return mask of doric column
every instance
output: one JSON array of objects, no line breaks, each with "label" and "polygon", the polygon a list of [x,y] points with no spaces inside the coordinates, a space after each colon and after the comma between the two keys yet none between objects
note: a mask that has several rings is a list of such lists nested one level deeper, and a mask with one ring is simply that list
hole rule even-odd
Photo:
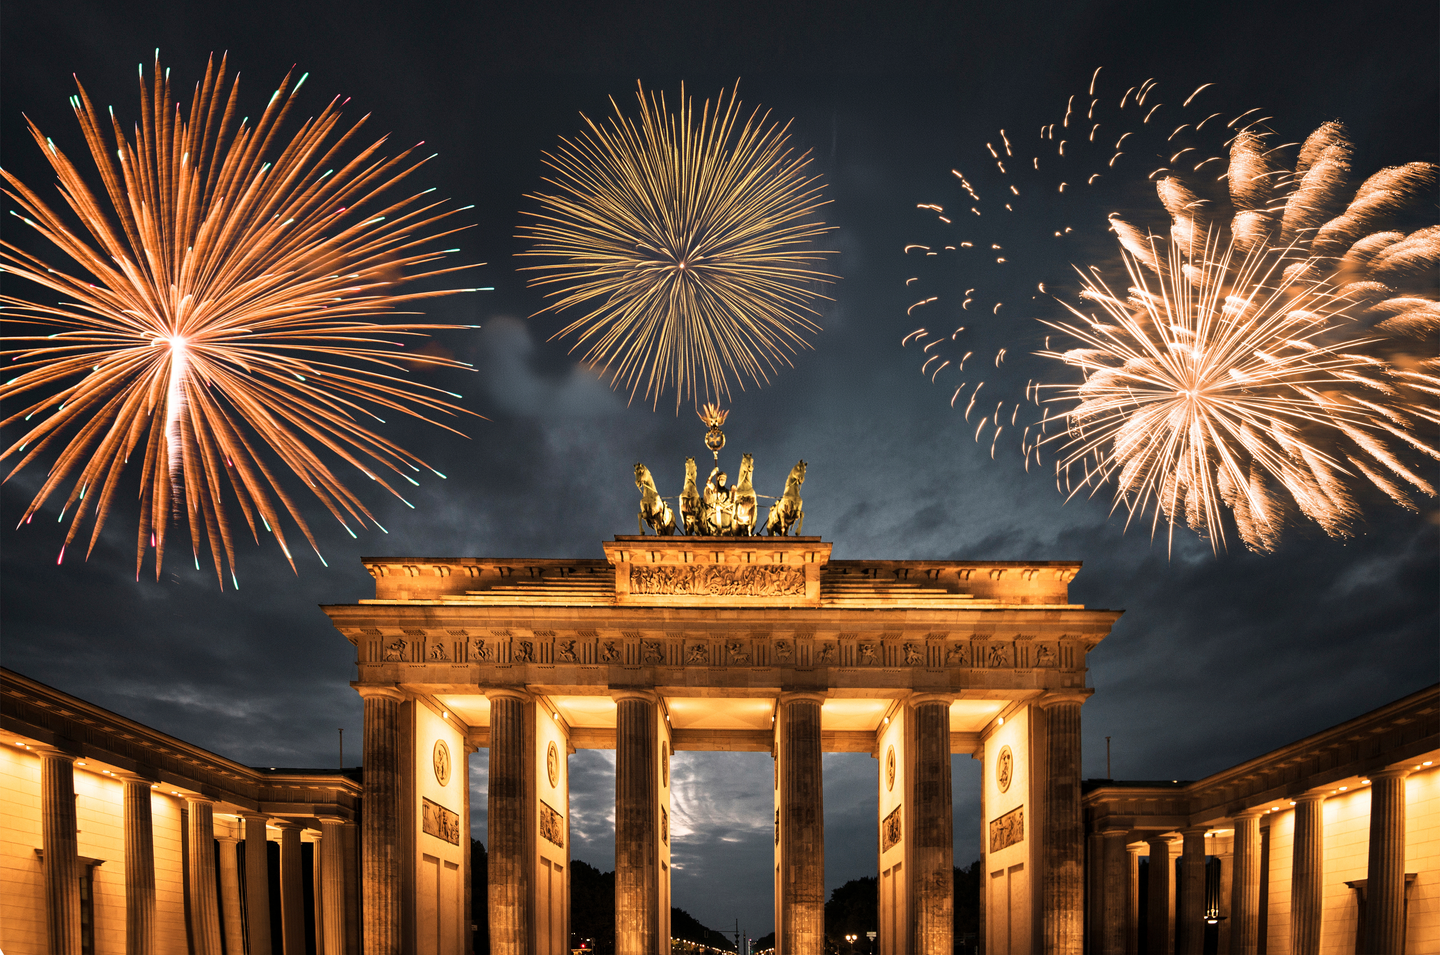
[{"label": "doric column", "polygon": [[1216,913],[1221,921],[1217,927],[1217,955],[1230,955],[1230,938],[1228,927],[1232,911],[1231,894],[1234,863],[1233,854],[1233,841],[1229,851],[1225,851],[1223,843],[1217,834],[1211,837],[1210,854],[1214,855],[1218,863]]},{"label": "doric column", "polygon": [[1254,955],[1258,952],[1259,936],[1261,843],[1259,822],[1262,812],[1257,809],[1237,814],[1234,818],[1233,863],[1230,924],[1230,955]]},{"label": "doric column", "polygon": [[1371,800],[1366,898],[1366,920],[1362,951],[1366,953],[1400,952],[1404,938],[1405,780],[1409,770],[1395,768],[1371,774]]},{"label": "doric column", "polygon": [[344,831],[346,820],[338,817],[321,817],[322,837],[318,847],[320,851],[320,874],[323,945],[321,955],[348,955],[345,927],[345,886],[347,875],[345,866]]},{"label": "doric column", "polygon": [[358,686],[357,690],[364,701],[364,756],[363,761],[365,804],[362,823],[362,902],[363,938],[366,955],[398,955],[401,950],[401,865],[400,826],[412,822],[401,818],[401,770],[400,707],[406,696],[396,687]]},{"label": "doric column", "polygon": [[824,829],[820,710],[825,696],[814,692],[793,692],[780,695],[777,716],[780,751],[780,899],[781,923],[777,928],[777,942],[784,955],[821,955],[824,951]]},{"label": "doric column", "polygon": [[1291,955],[1318,955],[1322,923],[1323,877],[1323,792],[1309,792],[1297,797],[1295,807],[1291,894]]},{"label": "doric column", "polygon": [[1147,840],[1149,848],[1149,859],[1147,889],[1147,951],[1152,955],[1170,955],[1173,951],[1173,938],[1170,931],[1170,915],[1169,911],[1171,862],[1169,841],[1162,836]]},{"label": "doric column", "polygon": [[323,835],[312,831],[311,880],[311,895],[313,944],[318,955],[327,955],[325,944],[325,930],[324,887],[322,873]]},{"label": "doric column", "polygon": [[616,955],[657,955],[661,942],[659,936],[658,853],[655,823],[658,813],[656,714],[656,697],[646,690],[616,693],[617,715],[615,796],[616,860],[615,879]]},{"label": "doric column", "polygon": [[241,909],[241,898],[238,859],[239,838],[230,831],[215,834],[220,846],[219,880],[222,904],[221,913],[226,955],[244,955],[244,921]]},{"label": "doric column", "polygon": [[192,940],[195,955],[222,955],[214,848],[213,801],[203,796],[186,796],[189,824],[189,887]]},{"label": "doric column", "polygon": [[1042,908],[1044,923],[1043,951],[1052,955],[1080,955],[1082,950],[1084,901],[1083,878],[1083,827],[1080,786],[1081,768],[1081,705],[1086,697],[1083,693],[1072,692],[1061,695],[1048,695],[1039,703],[1045,714],[1047,775],[1042,822],[1044,829],[1044,851]]},{"label": "doric column", "polygon": [[1103,870],[1100,912],[1099,952],[1105,955],[1123,955],[1126,943],[1126,922],[1128,895],[1129,858],[1126,849],[1127,829],[1104,829],[1100,834],[1102,841],[1101,858],[1094,861]]},{"label": "doric column", "polygon": [[304,955],[307,949],[304,927],[303,871],[301,861],[301,825],[287,820],[279,820],[276,824],[280,832],[280,883],[283,955]]},{"label": "doric column", "polygon": [[528,698],[519,691],[500,690],[486,692],[490,705],[490,738],[487,809],[488,867],[488,904],[491,951],[495,955],[529,955],[529,887],[526,831],[537,823],[527,815],[525,793],[525,708]]},{"label": "doric column", "polygon": [[912,710],[914,758],[911,792],[912,857],[909,861],[915,900],[914,942],[917,953],[953,953],[954,911],[953,818],[950,750],[950,697],[934,695],[919,695],[911,699]]},{"label": "doric column", "polygon": [[73,771],[75,756],[52,747],[36,746],[32,749],[41,759],[41,804],[46,908],[47,950],[53,955],[81,955],[80,897],[79,892],[81,869],[78,857],[78,836]]},{"label": "doric column", "polygon": [[267,816],[255,813],[242,813],[245,836],[245,874],[246,888],[245,895],[248,955],[272,955],[271,932],[267,827]]},{"label": "doric column", "polygon": [[152,955],[155,951],[156,889],[152,811],[152,789],[148,781],[136,776],[122,776],[123,796],[126,903],[126,955]]},{"label": "doric column", "polygon": [[1126,844],[1127,861],[1127,871],[1124,952],[1128,955],[1139,955],[1140,947],[1139,922],[1139,878],[1140,844]]},{"label": "doric column", "polygon": [[1206,826],[1193,826],[1182,830],[1183,841],[1182,854],[1182,882],[1178,917],[1180,921],[1179,942],[1178,950],[1181,955],[1202,955],[1204,932],[1205,870],[1206,861],[1205,842]]}]

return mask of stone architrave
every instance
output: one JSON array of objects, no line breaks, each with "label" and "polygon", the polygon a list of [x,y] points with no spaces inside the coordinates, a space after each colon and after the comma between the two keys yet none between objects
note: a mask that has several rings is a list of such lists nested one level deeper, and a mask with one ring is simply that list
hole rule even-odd
[{"label": "stone architrave", "polygon": [[1259,939],[1261,843],[1259,821],[1264,811],[1251,810],[1239,813],[1234,818],[1233,859],[1230,926],[1230,955],[1257,955]]},{"label": "stone architrave", "polygon": [[186,800],[188,809],[189,829],[189,871],[188,875],[190,914],[193,950],[196,955],[223,955],[218,906],[218,899],[214,847],[213,800],[200,796],[188,796]]},{"label": "stone architrave", "polygon": [[1291,955],[1319,955],[1322,929],[1323,885],[1323,812],[1324,792],[1306,792],[1296,799],[1291,891]]},{"label": "stone architrave", "polygon": [[1405,940],[1404,911],[1405,822],[1405,792],[1407,769],[1392,768],[1371,774],[1371,801],[1368,854],[1366,916],[1363,952],[1399,952]]},{"label": "stone architrave", "polygon": [[396,686],[362,686],[356,688],[364,700],[364,762],[365,809],[362,819],[362,935],[365,955],[394,955],[401,950],[401,897],[402,849],[401,844],[402,806],[400,708],[406,697]]},{"label": "stone architrave", "polygon": [[41,809],[44,858],[47,950],[54,955],[81,955],[81,933],[79,889],[81,870],[78,854],[78,835],[73,770],[75,756],[52,747],[33,748],[41,759]]},{"label": "stone architrave", "polygon": [[264,814],[246,812],[241,814],[244,824],[245,852],[245,894],[247,945],[247,955],[272,955],[268,858],[267,818]]},{"label": "stone architrave", "polygon": [[126,955],[152,955],[155,950],[156,889],[151,788],[149,781],[137,776],[122,776],[123,788],[125,837],[124,835],[126,903]]}]

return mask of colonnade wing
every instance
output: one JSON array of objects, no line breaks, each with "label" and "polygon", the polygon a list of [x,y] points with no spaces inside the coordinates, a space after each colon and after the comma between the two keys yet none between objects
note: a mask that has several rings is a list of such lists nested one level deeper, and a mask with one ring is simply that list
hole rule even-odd
[{"label": "colonnade wing", "polygon": [[[1069,604],[1066,589],[1079,564],[829,561],[830,545],[813,538],[715,540],[620,538],[605,544],[606,561],[370,560],[377,598],[324,609],[356,648],[361,694],[395,694],[410,722],[367,724],[367,768],[399,749],[397,818],[414,820],[393,832],[366,827],[369,838],[395,841],[413,872],[400,878],[399,931],[408,939],[435,936],[443,952],[450,913],[464,917],[437,882],[433,907],[425,850],[442,866],[447,856],[414,808],[453,811],[468,828],[468,804],[421,773],[436,743],[490,749],[489,809],[491,950],[560,953],[569,944],[568,754],[581,747],[616,750],[617,952],[669,951],[670,871],[670,756],[680,750],[761,750],[774,756],[776,922],[778,947],[788,955],[824,950],[822,752],[867,752],[876,757],[882,797],[877,857],[891,895],[882,897],[882,951],[949,951],[952,918],[949,754],[987,754],[1010,716],[1023,726],[1037,703],[1085,698],[1085,655],[1105,637],[1118,614]],[[1039,926],[1006,938],[1040,940],[1046,921],[1034,912],[1066,892],[1029,896],[1011,880],[1007,905]],[[1052,762],[1042,778],[1073,772],[1078,800],[1078,766]],[[379,886],[365,898],[379,911],[392,912]],[[1011,744],[1011,757],[1028,767],[1033,748]],[[1015,879],[1047,870],[1044,856]],[[1041,790],[1022,787],[1027,810]]]}]

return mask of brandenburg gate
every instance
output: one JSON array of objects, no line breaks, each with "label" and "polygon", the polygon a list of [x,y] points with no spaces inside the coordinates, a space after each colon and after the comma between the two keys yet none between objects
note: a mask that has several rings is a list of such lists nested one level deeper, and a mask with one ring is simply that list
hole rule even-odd
[{"label": "brandenburg gate", "polygon": [[[1119,613],[1072,604],[1066,590],[1081,566],[1075,562],[830,560],[831,545],[816,537],[643,535],[604,542],[604,559],[375,558],[364,561],[375,582],[375,598],[324,609],[357,651],[357,690],[364,699],[363,934],[366,953],[467,953],[472,906],[487,905],[493,953],[559,955],[569,951],[569,755],[582,748],[615,749],[616,952],[631,955],[669,952],[671,757],[676,751],[760,750],[774,757],[774,893],[777,948],[784,955],[820,955],[824,946],[824,826],[822,752],[867,752],[877,759],[880,953],[951,953],[953,916],[951,753],[983,759],[983,935],[988,953],[1080,952],[1083,910],[1080,724],[1088,652],[1106,636]],[[467,753],[488,747],[488,899],[469,899]]]}]

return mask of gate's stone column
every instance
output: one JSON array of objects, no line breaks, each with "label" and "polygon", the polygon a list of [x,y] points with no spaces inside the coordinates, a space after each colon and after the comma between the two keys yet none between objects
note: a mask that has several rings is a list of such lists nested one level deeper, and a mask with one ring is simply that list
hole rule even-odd
[{"label": "gate's stone column", "polygon": [[1257,955],[1259,942],[1260,854],[1261,841],[1259,823],[1263,811],[1253,810],[1240,813],[1234,817],[1233,866],[1231,897],[1230,955]]},{"label": "gate's stone column", "polygon": [[272,955],[269,891],[267,816],[256,813],[243,813],[245,842],[246,920],[248,955]]},{"label": "gate's stone column", "polygon": [[1371,775],[1371,807],[1368,855],[1366,923],[1362,949],[1364,953],[1399,952],[1404,939],[1405,783],[1409,770],[1391,768]]},{"label": "gate's stone column", "polygon": [[156,876],[155,872],[151,788],[149,781],[137,776],[122,775],[123,794],[126,907],[126,955],[151,955],[155,951],[154,938],[156,903]]},{"label": "gate's stone column", "polygon": [[1291,891],[1291,955],[1318,955],[1322,924],[1323,886],[1323,814],[1324,792],[1308,792],[1296,798]]},{"label": "gate's stone column", "polygon": [[79,881],[78,836],[73,771],[75,756],[51,747],[37,746],[32,749],[41,757],[41,805],[47,936],[47,949],[53,955],[81,955],[81,935]]},{"label": "gate's stone column", "polygon": [[657,697],[650,691],[616,691],[617,712],[615,793],[616,861],[615,879],[616,955],[657,955],[661,948],[659,903],[660,899],[657,826],[659,805],[656,727]]},{"label": "gate's stone column", "polygon": [[283,955],[304,955],[307,947],[304,914],[303,870],[301,855],[301,825],[287,820],[276,822],[280,832],[280,875]]},{"label": "gate's stone column", "polygon": [[321,816],[320,820],[322,827],[322,837],[317,846],[319,856],[321,909],[322,955],[349,955],[345,927],[345,886],[347,875],[344,859],[344,845],[343,836],[346,820],[339,817]]},{"label": "gate's stone column", "polygon": [[1123,955],[1125,949],[1126,919],[1129,890],[1129,859],[1125,845],[1128,831],[1121,829],[1104,829],[1100,834],[1102,842],[1100,865],[1102,869],[1102,899],[1099,907],[1101,922],[1099,937],[1099,951],[1105,955]]},{"label": "gate's stone column", "polygon": [[526,750],[525,718],[528,698],[523,692],[512,690],[493,690],[486,693],[490,703],[490,741],[487,810],[488,868],[488,904],[492,954],[497,955],[529,955],[530,894],[527,835],[536,823],[528,817],[525,780]]},{"label": "gate's stone column", "polygon": [[1140,847],[1138,843],[1126,844],[1127,861],[1126,903],[1125,920],[1125,938],[1124,949],[1125,955],[1139,955],[1140,949],[1139,918],[1139,879]]},{"label": "gate's stone column", "polygon": [[779,881],[777,896],[780,917],[777,926],[777,951],[782,955],[824,955],[824,832],[820,709],[825,697],[823,693],[802,691],[782,693],[777,707],[776,736],[778,745]]},{"label": "gate's stone column", "polygon": [[1169,955],[1173,950],[1173,936],[1170,930],[1170,886],[1172,866],[1169,842],[1164,836],[1148,839],[1149,859],[1147,886],[1147,951],[1153,955]]},{"label": "gate's stone column", "polygon": [[222,904],[221,916],[226,954],[244,955],[244,935],[238,862],[239,837],[227,827],[215,835],[220,845],[219,860],[219,876]]},{"label": "gate's stone column", "polygon": [[1045,714],[1046,737],[1047,785],[1044,801],[1043,910],[1044,951],[1056,955],[1080,955],[1082,950],[1084,905],[1083,832],[1080,785],[1081,767],[1080,707],[1088,695],[1080,690],[1046,694],[1039,703]]},{"label": "gate's stone column", "polygon": [[928,694],[911,698],[913,762],[911,798],[913,834],[913,854],[910,860],[910,884],[913,890],[915,951],[924,955],[950,955],[953,951],[953,821],[950,752],[950,697]]},{"label": "gate's stone column", "polygon": [[396,686],[356,686],[364,701],[364,777],[365,805],[362,823],[362,911],[364,950],[367,955],[398,955],[401,950],[401,889],[402,867],[401,827],[411,825],[411,820],[403,818],[401,764],[401,706],[406,696]]},{"label": "gate's stone column", "polygon": [[1206,862],[1205,843],[1206,826],[1192,826],[1183,830],[1182,859],[1183,882],[1178,917],[1180,921],[1180,955],[1202,955],[1204,933],[1205,869]]},{"label": "gate's stone column", "polygon": [[221,955],[222,951],[214,847],[213,800],[200,796],[188,796],[187,801],[189,824],[189,879],[191,927],[195,955]]}]

